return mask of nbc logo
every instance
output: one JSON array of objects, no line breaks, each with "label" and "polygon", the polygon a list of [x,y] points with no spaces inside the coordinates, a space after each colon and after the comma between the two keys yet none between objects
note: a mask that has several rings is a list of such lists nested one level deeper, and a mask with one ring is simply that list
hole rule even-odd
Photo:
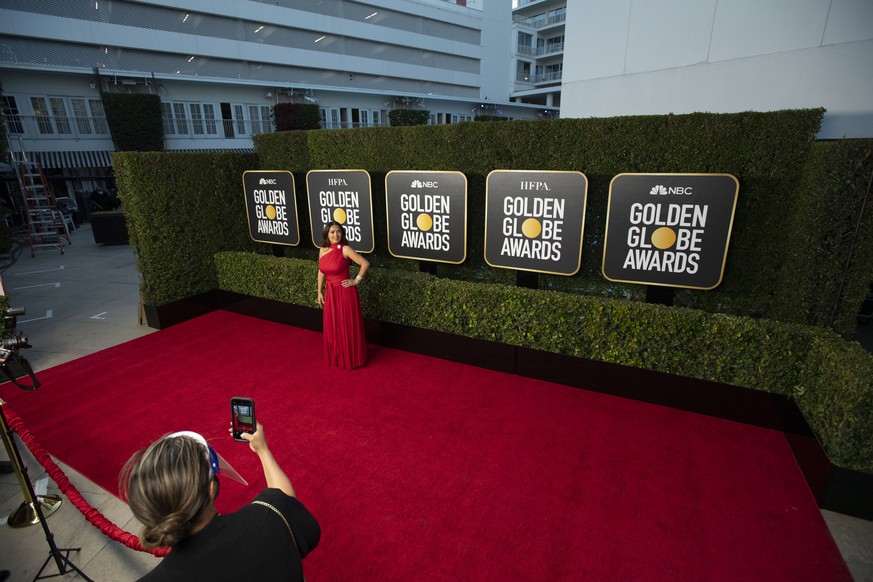
[{"label": "nbc logo", "polygon": [[650,191],[650,195],[666,195],[667,193],[667,189],[662,185],[655,185]]},{"label": "nbc logo", "polygon": [[421,181],[417,179],[415,179],[411,184],[410,188],[420,188],[424,187]]},{"label": "nbc logo", "polygon": [[262,185],[270,184],[272,185],[276,184],[276,179],[272,179],[264,178],[263,177],[259,180],[259,184]]}]

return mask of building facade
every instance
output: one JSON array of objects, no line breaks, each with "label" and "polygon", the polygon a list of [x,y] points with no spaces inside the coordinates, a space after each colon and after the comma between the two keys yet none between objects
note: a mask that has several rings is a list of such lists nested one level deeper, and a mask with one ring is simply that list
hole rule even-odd
[{"label": "building facade", "polygon": [[543,106],[541,115],[549,117],[557,117],[559,113],[565,49],[565,35],[567,8],[567,0],[513,0],[513,68],[514,86],[511,97],[514,102],[535,104]]},{"label": "building facade", "polygon": [[866,0],[617,0],[609,2],[596,0],[575,0],[565,26],[573,33],[568,35],[565,54],[573,54],[563,68],[562,117],[602,117],[666,113],[766,111],[824,107],[826,111],[819,138],[826,139],[873,137],[873,2]]},{"label": "building facade", "polygon": [[512,9],[510,3],[480,0],[371,0],[366,3],[349,0],[207,0],[0,0],[0,76],[3,107],[12,149],[25,151],[52,175],[55,189],[88,190],[108,174],[114,145],[103,111],[101,92],[148,93],[161,96],[166,150],[251,150],[253,134],[272,131],[272,106],[286,102],[318,104],[323,129],[386,126],[392,109],[422,109],[430,112],[430,124],[466,122],[485,112],[513,119],[537,119],[543,107],[511,100],[513,80],[507,69],[511,51]]}]

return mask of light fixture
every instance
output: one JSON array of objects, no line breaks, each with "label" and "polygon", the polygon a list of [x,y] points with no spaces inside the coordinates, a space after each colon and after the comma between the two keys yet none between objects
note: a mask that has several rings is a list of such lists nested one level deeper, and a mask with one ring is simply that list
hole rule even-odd
[{"label": "light fixture", "polygon": [[316,39],[315,39],[314,43],[317,43],[325,39],[326,37],[326,35],[323,35]]},{"label": "light fixture", "polygon": [[96,87],[96,83],[93,81],[92,80],[89,84],[90,89],[95,89]]},{"label": "light fixture", "polygon": [[378,14],[378,12],[374,12],[369,15],[365,17],[365,20],[368,20],[374,17]]},{"label": "light fixture", "polygon": [[264,27],[265,26],[261,25],[253,32],[256,33],[257,33],[261,31]]},{"label": "light fixture", "polygon": [[273,95],[273,93],[268,91],[264,95],[265,98],[271,98]]},{"label": "light fixture", "polygon": [[190,15],[186,13],[182,21],[183,25],[186,22]]},{"label": "light fixture", "polygon": [[187,61],[189,63],[191,63],[194,59],[195,57],[194,56],[190,56]]}]

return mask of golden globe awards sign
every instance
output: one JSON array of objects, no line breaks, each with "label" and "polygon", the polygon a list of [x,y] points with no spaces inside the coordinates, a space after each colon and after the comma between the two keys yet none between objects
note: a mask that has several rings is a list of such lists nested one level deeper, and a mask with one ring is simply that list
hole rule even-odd
[{"label": "golden globe awards sign", "polygon": [[485,262],[495,267],[571,276],[580,269],[588,181],[583,173],[571,171],[541,171],[495,170],[486,177]]},{"label": "golden globe awards sign", "polygon": [[374,248],[374,233],[372,207],[372,198],[370,176],[365,170],[311,170],[306,175],[308,201],[312,241],[316,247],[321,247],[323,226],[332,221],[336,221],[344,227],[348,241],[352,248],[361,253],[371,253]]},{"label": "golden globe awards sign", "polygon": [[467,195],[467,181],[464,173],[451,171],[389,171],[385,180],[389,252],[395,257],[458,264],[466,259]]},{"label": "golden globe awards sign", "polygon": [[722,279],[739,187],[738,179],[728,174],[620,174],[613,178],[610,187],[602,270],[605,277],[611,281],[649,284],[707,290],[718,286]]},{"label": "golden globe awards sign", "polygon": [[294,181],[291,172],[285,171],[245,171],[242,178],[248,219],[250,237],[258,242],[296,246],[300,241],[297,212],[296,214]]}]

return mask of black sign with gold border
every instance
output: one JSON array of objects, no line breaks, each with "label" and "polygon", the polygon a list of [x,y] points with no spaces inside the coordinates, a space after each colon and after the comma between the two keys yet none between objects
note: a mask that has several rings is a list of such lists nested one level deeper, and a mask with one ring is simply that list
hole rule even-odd
[{"label": "black sign with gold border", "polygon": [[495,267],[568,276],[575,274],[580,269],[588,184],[587,176],[578,171],[494,170],[486,177],[485,260],[490,266]]},{"label": "black sign with gold border", "polygon": [[340,170],[311,170],[306,174],[307,196],[313,246],[321,247],[323,227],[329,222],[335,221],[343,225],[350,246],[360,253],[371,253],[375,248],[371,182],[367,171],[355,169],[344,169]]},{"label": "black sign with gold border", "polygon": [[257,242],[295,246],[300,242],[299,228],[295,200],[295,190],[293,176],[290,171],[274,170],[251,170],[243,172],[242,179],[250,237]]},{"label": "black sign with gold border", "polygon": [[615,176],[610,185],[602,270],[605,277],[611,281],[708,290],[717,287],[722,280],[739,189],[739,181],[731,174],[641,174],[628,173]]},{"label": "black sign with gold border", "polygon": [[463,263],[466,258],[467,241],[466,237],[467,221],[467,179],[463,173],[455,171],[420,171],[398,170],[388,172],[385,179],[387,226],[389,251],[394,257],[457,264]]}]

